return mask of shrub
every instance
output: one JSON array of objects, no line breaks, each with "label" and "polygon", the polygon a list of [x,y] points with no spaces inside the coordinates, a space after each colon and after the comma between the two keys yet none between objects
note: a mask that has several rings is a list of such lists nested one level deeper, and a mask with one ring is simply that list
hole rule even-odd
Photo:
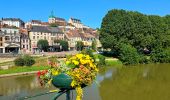
[{"label": "shrub", "polygon": [[35,60],[33,59],[34,58],[28,55],[24,55],[26,56],[23,56],[24,61],[24,65],[27,66],[33,66],[31,65],[35,64]]},{"label": "shrub", "polygon": [[98,55],[99,60],[98,65],[103,66],[101,65],[106,65],[105,58],[106,57],[102,55]]},{"label": "shrub", "polygon": [[150,60],[148,56],[140,55],[139,63],[142,64],[146,64],[150,63]]},{"label": "shrub", "polygon": [[35,62],[35,61],[31,56],[27,55],[22,56],[24,57],[19,57],[14,60],[15,65],[18,66],[25,66],[23,65],[27,66],[31,66],[36,63]]},{"label": "shrub", "polygon": [[138,64],[140,60],[140,57],[138,53],[136,48],[135,48],[130,45],[125,44],[121,44],[120,51],[119,50],[120,55],[119,53],[119,58],[123,63],[123,64],[127,65],[132,64]]},{"label": "shrub", "polygon": [[24,66],[24,59],[21,57],[19,57],[15,59],[14,62],[16,66]]},{"label": "shrub", "polygon": [[170,63],[170,50],[166,49],[167,50],[159,50],[159,52],[157,51],[153,51],[152,55],[151,53],[151,58],[150,58],[152,62],[153,62],[157,63],[155,62],[162,63]]}]

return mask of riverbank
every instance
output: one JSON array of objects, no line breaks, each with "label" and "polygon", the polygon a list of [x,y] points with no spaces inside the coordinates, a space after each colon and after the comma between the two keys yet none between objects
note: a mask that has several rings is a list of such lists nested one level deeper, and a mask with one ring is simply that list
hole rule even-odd
[{"label": "riverbank", "polygon": [[51,67],[45,66],[41,66],[35,67],[37,66],[33,66],[31,67],[16,67],[5,70],[0,70],[0,77],[2,77],[13,76],[14,74],[14,76],[19,75],[31,74],[36,72],[37,71],[42,70],[46,70],[50,68]]},{"label": "riverbank", "polygon": [[[15,76],[20,75],[24,75],[33,74],[39,71],[40,70],[46,70],[50,68],[49,66],[37,66],[39,67],[35,66],[28,67],[25,66],[23,67],[15,67],[8,69],[4,70],[0,70],[0,78],[4,77]],[[104,66],[112,66],[110,67],[117,66],[121,66],[122,64],[119,60],[111,59],[106,59],[106,65]]]}]

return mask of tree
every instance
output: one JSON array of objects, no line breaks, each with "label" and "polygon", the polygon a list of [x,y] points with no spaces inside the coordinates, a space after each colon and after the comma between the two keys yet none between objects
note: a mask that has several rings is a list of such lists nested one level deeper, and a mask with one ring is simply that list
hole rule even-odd
[{"label": "tree", "polygon": [[120,49],[119,59],[123,62],[123,64],[127,65],[130,64],[138,64],[140,61],[140,57],[138,53],[136,48],[135,48],[130,45],[125,44],[121,44]]},{"label": "tree", "polygon": [[76,46],[77,51],[82,51],[82,50],[84,46],[83,47],[83,42],[81,41],[77,41]]},{"label": "tree", "polygon": [[97,46],[96,48],[97,45],[97,42],[95,38],[92,42],[92,49],[96,51]]},{"label": "tree", "polygon": [[68,51],[68,41],[63,40],[59,40],[60,45],[62,46],[62,50],[64,51]]},{"label": "tree", "polygon": [[42,40],[42,39],[37,42],[37,46],[42,52],[42,50],[47,51],[48,49],[48,47],[49,45],[47,40]]},{"label": "tree", "polygon": [[53,27],[58,27],[58,24],[56,23],[52,23],[48,26]]},{"label": "tree", "polygon": [[[113,9],[115,10],[110,10],[105,16],[102,21],[102,23],[99,36],[100,41],[105,49],[109,48],[113,51],[119,53],[116,55],[119,55],[122,60],[123,61],[128,64],[133,64],[135,63],[130,61],[126,62],[126,57],[130,56],[125,54],[127,52],[131,52],[129,51],[125,51],[127,50],[120,45],[125,44],[124,46],[137,53],[138,54],[133,54],[135,55],[140,54],[140,56],[145,56],[146,54],[150,54],[154,53],[154,55],[159,55],[161,54],[157,52],[154,52],[158,50],[159,49],[165,49],[170,48],[170,15],[168,15],[164,17],[153,15],[145,15],[141,13],[137,12],[127,11],[123,10],[119,10]],[[144,58],[144,60],[138,63],[145,61],[145,57],[141,57],[139,58]],[[155,56],[159,59],[162,56]],[[168,54],[163,51],[162,52],[164,53],[160,53],[163,54]],[[144,52],[146,51],[150,51],[148,53]],[[123,53],[124,56],[120,56]],[[129,45],[129,47],[127,46],[126,45]],[[138,62],[138,61],[134,61],[137,62]]]}]

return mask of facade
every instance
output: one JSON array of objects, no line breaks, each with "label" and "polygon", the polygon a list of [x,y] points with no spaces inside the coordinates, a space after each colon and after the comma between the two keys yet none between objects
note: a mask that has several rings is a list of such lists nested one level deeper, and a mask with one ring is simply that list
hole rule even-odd
[{"label": "facade", "polygon": [[0,53],[5,53],[5,49],[4,45],[5,37],[4,32],[0,31]]},{"label": "facade", "polygon": [[77,28],[83,28],[83,23],[82,25],[81,20],[73,18],[70,18],[68,22],[68,23],[73,25]]},{"label": "facade", "polygon": [[49,45],[51,48],[54,44],[54,40],[58,40],[62,39],[60,40],[64,39],[64,34],[60,29],[56,27],[52,27],[38,26],[32,26],[31,31],[30,29],[29,35],[31,47],[31,51],[34,52],[39,52],[39,50],[37,46],[37,42],[42,39],[47,40],[49,44]]},{"label": "facade", "polygon": [[26,23],[25,24],[25,28],[29,28],[31,26],[49,26],[49,23],[47,22],[42,22],[39,20],[32,20]]},{"label": "facade", "polygon": [[67,32],[66,35],[67,40],[69,45],[69,50],[72,50],[70,51],[75,50],[76,50],[76,47],[77,41],[82,41],[81,35],[80,34],[78,30],[71,30]]},{"label": "facade", "polygon": [[54,23],[58,25],[59,26],[66,26],[67,25],[67,21],[66,23],[65,19],[57,17],[54,16],[53,12],[51,12],[51,16],[50,14],[48,21],[50,24]]},{"label": "facade", "polygon": [[2,44],[1,49],[3,47],[2,53],[19,53],[20,51],[20,36],[19,29],[18,28],[8,27],[3,27],[2,26],[1,31]]},{"label": "facade", "polygon": [[28,30],[26,29],[20,29],[20,31],[21,43],[20,41],[21,45],[20,43],[21,51],[23,53],[29,53],[31,51],[30,48],[30,39],[28,34]]},{"label": "facade", "polygon": [[2,20],[1,24],[2,22],[2,25],[6,25],[20,28],[23,27],[24,27],[24,23],[21,19],[17,18],[2,18],[1,22]]}]

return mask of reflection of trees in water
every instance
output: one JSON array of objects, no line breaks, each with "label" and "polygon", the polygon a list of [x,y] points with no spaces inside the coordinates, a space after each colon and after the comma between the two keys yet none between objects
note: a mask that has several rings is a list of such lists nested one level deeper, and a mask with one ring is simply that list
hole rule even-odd
[{"label": "reflection of trees in water", "polygon": [[21,92],[22,91],[27,90],[31,90],[39,87],[38,81],[36,77],[32,75],[28,75],[30,76],[22,76],[12,77],[2,78],[0,81],[0,94],[3,95],[13,95]]},{"label": "reflection of trees in water", "polygon": [[[131,67],[122,68],[122,69],[118,71],[118,74],[116,74],[116,77],[111,79],[106,78],[100,83],[99,92],[102,99],[103,100],[169,100],[170,96],[169,94],[170,94],[170,72],[170,64],[162,64],[158,65],[147,65],[143,66]],[[147,77],[146,77],[142,75],[146,73],[147,73]]]}]

